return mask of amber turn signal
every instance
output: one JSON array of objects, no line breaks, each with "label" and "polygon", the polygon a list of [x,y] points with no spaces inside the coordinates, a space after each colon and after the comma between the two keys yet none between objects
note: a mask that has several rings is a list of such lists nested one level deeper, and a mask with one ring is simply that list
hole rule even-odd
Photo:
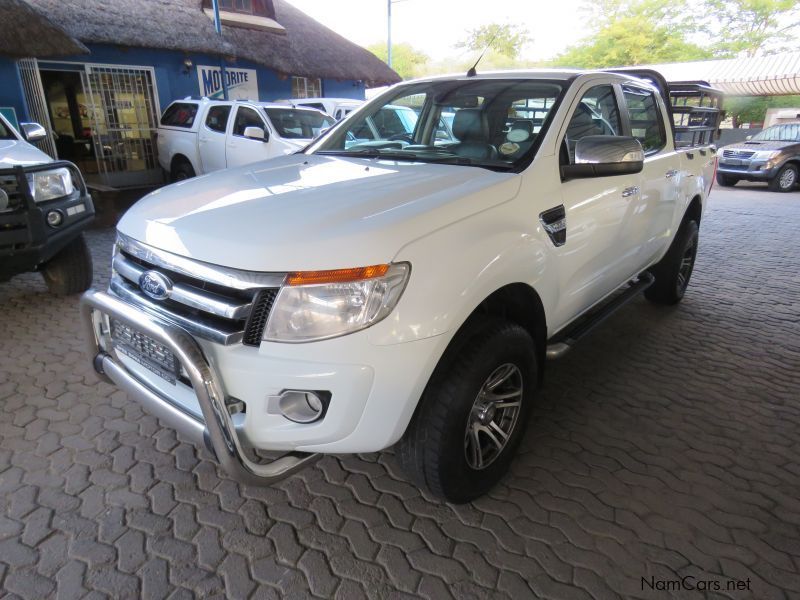
[{"label": "amber turn signal", "polygon": [[343,283],[371,279],[384,276],[387,272],[389,268],[388,264],[363,267],[333,270],[309,271],[293,272],[289,273],[286,279],[286,285],[293,286],[316,284]]}]

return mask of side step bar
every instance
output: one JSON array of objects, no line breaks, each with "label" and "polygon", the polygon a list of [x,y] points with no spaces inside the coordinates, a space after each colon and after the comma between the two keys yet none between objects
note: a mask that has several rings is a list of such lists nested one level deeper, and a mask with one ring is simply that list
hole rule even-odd
[{"label": "side step bar", "polygon": [[648,272],[641,273],[637,280],[631,283],[627,289],[587,317],[580,319],[563,332],[558,334],[547,347],[546,358],[552,360],[558,359],[567,354],[578,341],[587,335],[599,325],[635,297],[653,284],[655,280],[654,276]]}]

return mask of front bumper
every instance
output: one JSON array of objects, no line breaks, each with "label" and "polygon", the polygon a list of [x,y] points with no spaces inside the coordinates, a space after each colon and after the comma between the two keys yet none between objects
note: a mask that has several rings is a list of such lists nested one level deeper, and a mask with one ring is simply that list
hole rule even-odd
[{"label": "front bumper", "polygon": [[[93,202],[80,172],[75,165],[64,160],[39,165],[0,170],[0,181],[13,185],[19,197],[17,208],[0,212],[0,279],[35,269],[55,256],[91,224],[95,214]],[[71,171],[75,190],[67,196],[39,203],[35,202],[27,180],[27,175],[32,172],[51,170],[57,168],[66,168]],[[57,210],[64,219],[59,227],[52,227],[47,224],[46,214]]]},{"label": "front bumper", "polygon": [[[268,485],[314,462],[321,455],[312,453],[290,452],[271,461],[261,461],[243,444],[227,404],[220,377],[198,343],[184,329],[145,313],[108,294],[92,290],[83,295],[81,302],[81,312],[86,331],[88,353],[92,357],[95,369],[101,378],[118,386],[141,404],[143,408],[197,444],[205,444],[212,449],[224,470],[237,481],[250,484]],[[203,421],[133,375],[115,351],[110,335],[103,325],[103,315],[117,320],[143,333],[172,351],[187,375],[202,412]]]},{"label": "front bumper", "polygon": [[758,181],[765,181],[773,178],[780,169],[782,165],[770,166],[764,161],[740,161],[740,164],[733,164],[725,162],[721,159],[717,168],[717,172],[726,175],[738,177],[742,179],[746,179]]}]

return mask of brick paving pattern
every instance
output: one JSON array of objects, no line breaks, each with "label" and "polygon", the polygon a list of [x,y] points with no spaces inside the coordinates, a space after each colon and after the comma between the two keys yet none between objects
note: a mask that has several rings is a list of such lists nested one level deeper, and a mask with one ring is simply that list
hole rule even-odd
[{"label": "brick paving pattern", "polygon": [[[691,289],[682,306],[664,309],[638,299],[596,331],[568,357],[550,366],[527,437],[511,474],[491,495],[467,506],[450,506],[427,497],[402,477],[391,451],[365,456],[326,457],[311,468],[271,488],[241,487],[221,474],[207,452],[183,442],[114,387],[95,381],[82,350],[75,298],[51,298],[36,274],[21,276],[0,287],[0,597],[133,597],[324,598],[527,598],[704,597],[695,590],[652,591],[641,580],[668,582],[691,574],[698,581],[750,580],[750,591],[708,593],[707,598],[800,598],[800,204],[800,193],[778,195],[754,186],[730,190],[715,190],[701,230],[701,249]],[[98,286],[106,285],[112,232],[91,232]]]}]

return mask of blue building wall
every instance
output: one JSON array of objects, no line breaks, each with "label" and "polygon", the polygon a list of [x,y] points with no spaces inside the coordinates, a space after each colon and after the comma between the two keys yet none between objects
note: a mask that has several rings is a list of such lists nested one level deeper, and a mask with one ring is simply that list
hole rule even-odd
[{"label": "blue building wall", "polygon": [[[221,57],[203,54],[151,49],[131,48],[100,44],[87,44],[92,54],[61,57],[55,60],[40,60],[40,66],[43,70],[57,62],[92,63],[114,66],[144,66],[153,68],[161,111],[173,100],[187,96],[200,96],[196,65],[219,66]],[[265,101],[291,98],[291,77],[281,78],[275,71],[245,60],[225,61],[226,66],[257,70],[259,100]],[[21,120],[28,118],[16,62],[0,57],[0,106],[13,106]],[[343,81],[323,79],[323,95],[331,97],[342,97],[362,99],[366,96],[363,82],[350,80]],[[184,61],[188,57],[194,66],[185,74]],[[60,63],[57,68],[65,68]]]},{"label": "blue building wall", "polygon": [[13,107],[19,121],[29,120],[22,90],[22,85],[19,73],[18,68],[15,62],[4,58],[0,58],[0,107]]}]

